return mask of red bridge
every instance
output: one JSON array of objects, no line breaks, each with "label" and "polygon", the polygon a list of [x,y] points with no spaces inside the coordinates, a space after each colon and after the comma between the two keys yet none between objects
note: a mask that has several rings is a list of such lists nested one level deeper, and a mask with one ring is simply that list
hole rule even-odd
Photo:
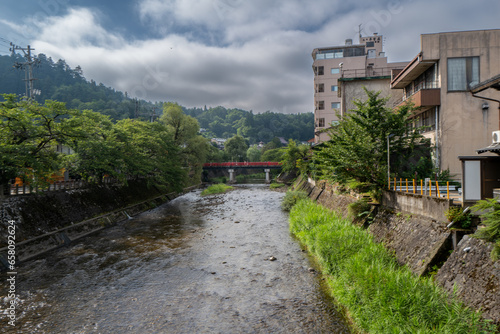
[{"label": "red bridge", "polygon": [[205,169],[226,169],[247,168],[256,168],[277,169],[281,169],[283,165],[279,162],[223,162],[221,163],[205,163],[203,167]]}]

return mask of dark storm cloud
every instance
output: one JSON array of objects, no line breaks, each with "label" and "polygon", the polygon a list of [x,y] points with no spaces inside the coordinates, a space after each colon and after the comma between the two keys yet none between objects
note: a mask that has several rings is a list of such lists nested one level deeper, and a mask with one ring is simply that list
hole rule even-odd
[{"label": "dark storm cloud", "polygon": [[419,34],[433,32],[497,28],[497,14],[500,10],[499,2],[483,0],[473,2],[462,0],[430,1],[346,1],[318,0],[313,2],[302,0],[273,1],[263,0],[130,0],[126,1],[68,0],[40,0],[34,5],[31,13],[20,10],[27,0],[17,2],[18,9],[0,13],[0,28],[37,48],[36,52],[45,53],[55,59],[64,58],[71,67],[82,66],[85,77],[145,99],[176,101],[185,106],[223,105],[261,112],[268,110],[291,113],[313,111],[313,83],[311,50],[316,47],[340,45],[349,37],[357,43],[358,28],[361,23],[364,36],[376,32],[384,35],[386,52],[390,61],[409,61],[419,52]]}]

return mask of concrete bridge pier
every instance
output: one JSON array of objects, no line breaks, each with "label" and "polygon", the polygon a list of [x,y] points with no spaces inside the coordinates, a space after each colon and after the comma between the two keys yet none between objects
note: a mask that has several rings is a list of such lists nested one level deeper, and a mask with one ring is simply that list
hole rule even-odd
[{"label": "concrete bridge pier", "polygon": [[235,183],[235,178],[234,174],[235,170],[233,169],[228,169],[229,175],[229,183]]},{"label": "concrete bridge pier", "polygon": [[270,174],[270,169],[264,169],[264,171],[266,174],[266,183],[271,183]]}]

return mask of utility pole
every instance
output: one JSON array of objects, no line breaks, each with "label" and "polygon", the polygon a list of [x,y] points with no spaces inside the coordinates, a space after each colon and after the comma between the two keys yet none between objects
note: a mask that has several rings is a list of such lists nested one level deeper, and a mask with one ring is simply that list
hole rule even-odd
[{"label": "utility pole", "polygon": [[137,120],[138,116],[139,106],[139,100],[138,102],[137,98],[134,99],[135,103],[135,117]]},{"label": "utility pole", "polygon": [[28,44],[27,48],[23,48],[10,43],[11,47],[9,50],[14,53],[16,49],[17,50],[22,50],[27,61],[23,63],[15,63],[14,67],[18,68],[25,69],[26,73],[25,75],[26,89],[26,95],[29,99],[33,99],[34,91],[33,81],[37,80],[33,76],[33,65],[38,61],[32,57],[31,52],[35,49],[32,49]]}]

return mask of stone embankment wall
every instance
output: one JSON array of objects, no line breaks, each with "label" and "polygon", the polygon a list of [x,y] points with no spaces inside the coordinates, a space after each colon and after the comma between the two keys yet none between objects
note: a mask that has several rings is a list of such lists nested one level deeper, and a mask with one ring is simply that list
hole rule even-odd
[{"label": "stone embankment wall", "polygon": [[[500,324],[500,261],[493,262],[489,256],[493,244],[466,236],[459,242],[457,248],[453,250],[453,240],[456,235],[447,228],[447,223],[444,213],[452,203],[447,200],[416,195],[398,193],[390,191],[384,193],[382,202],[373,220],[367,227],[370,232],[378,242],[382,242],[389,249],[393,251],[399,263],[407,266],[417,275],[423,275],[440,267],[435,277],[435,281],[451,294],[455,285],[457,297],[475,309],[482,309],[484,316]],[[324,206],[338,211],[346,218],[349,204],[358,200],[359,196],[355,194],[340,193],[335,187],[322,182],[317,184],[311,180],[299,179],[295,184],[295,189],[305,190],[311,198]]]},{"label": "stone embankment wall", "polygon": [[[152,208],[173,199],[179,195],[175,193],[165,194],[155,187],[149,187],[143,182],[130,181],[128,186],[95,186],[84,189],[50,192],[46,193],[7,197],[0,200],[0,235],[7,236],[7,226],[9,221],[14,221],[16,228],[16,255],[20,261],[29,259],[61,246],[120,221]],[[0,265],[5,264],[6,242],[6,238],[0,238]]]}]

